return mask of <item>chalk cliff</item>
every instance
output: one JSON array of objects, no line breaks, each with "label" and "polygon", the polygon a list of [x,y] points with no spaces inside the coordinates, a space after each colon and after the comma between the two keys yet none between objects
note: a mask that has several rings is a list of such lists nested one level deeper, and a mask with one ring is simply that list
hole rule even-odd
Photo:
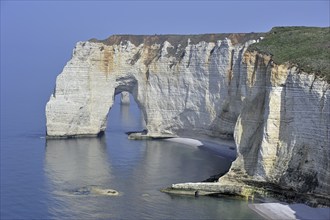
[{"label": "chalk cliff", "polygon": [[236,124],[234,134],[236,143],[238,147],[238,157],[227,176],[223,178],[223,182],[230,177],[238,177],[247,181],[251,180],[259,182],[274,183],[288,188],[300,193],[310,192],[328,195],[330,187],[329,162],[330,148],[329,144],[330,126],[330,86],[327,82],[307,73],[301,72],[295,67],[287,65],[277,65],[272,62],[269,56],[262,56],[255,53],[245,53],[243,62],[246,69],[246,76],[245,85],[242,85],[242,108]]},{"label": "chalk cliff", "polygon": [[144,114],[149,136],[206,135],[226,138],[235,138],[238,156],[227,175],[223,176],[218,183],[210,188],[227,193],[244,195],[244,186],[264,187],[279,186],[284,189],[292,189],[299,193],[311,194],[327,196],[330,190],[329,158],[330,110],[329,84],[325,80],[306,73],[289,64],[278,65],[273,62],[270,56],[247,50],[248,46],[262,39],[263,34],[222,34],[214,35],[179,36],[175,35],[147,36],[113,36],[103,41],[93,40],[77,43],[71,59],[57,78],[55,90],[46,106],[47,136],[58,137],[96,135],[103,132],[106,128],[107,116],[116,95],[124,91],[130,92]]},{"label": "chalk cliff", "polygon": [[229,35],[205,35],[203,39],[199,35],[195,36],[113,36],[104,41],[96,41],[78,42],[74,50],[72,59],[68,62],[63,71],[57,78],[55,90],[46,107],[47,131],[47,136],[66,136],[95,135],[105,130],[108,112],[113,103],[115,95],[124,91],[130,92],[141,109],[145,118],[149,136],[177,135],[183,132],[213,135],[227,135],[232,136],[235,124],[241,108],[241,104],[239,91],[241,62],[243,54],[249,44],[256,42],[252,39],[259,37],[257,34],[233,34]]}]

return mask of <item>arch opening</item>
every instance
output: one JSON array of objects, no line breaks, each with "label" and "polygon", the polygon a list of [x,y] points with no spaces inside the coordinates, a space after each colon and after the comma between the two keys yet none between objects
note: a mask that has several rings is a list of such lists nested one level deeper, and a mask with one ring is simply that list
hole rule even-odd
[{"label": "arch opening", "polygon": [[[107,118],[107,125],[105,133],[109,132],[119,132],[123,133],[138,132],[146,130],[146,126],[145,119],[143,112],[137,100],[131,92],[125,89],[121,90],[121,89],[116,90],[113,97],[113,104],[109,110]],[[121,103],[121,93],[127,92],[129,96],[129,103]]]}]

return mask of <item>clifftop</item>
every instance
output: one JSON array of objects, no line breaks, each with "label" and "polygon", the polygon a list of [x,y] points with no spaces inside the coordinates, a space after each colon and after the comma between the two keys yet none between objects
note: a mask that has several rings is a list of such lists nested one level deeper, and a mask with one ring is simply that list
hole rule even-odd
[{"label": "clifftop", "polygon": [[300,70],[310,73],[314,73],[318,76],[324,78],[330,84],[330,28],[328,27],[323,28],[319,27],[274,27],[266,34],[264,39],[258,43],[250,45],[248,49],[250,51],[257,51],[263,53],[272,55],[273,61],[278,64],[289,63],[298,66]]},{"label": "clifftop", "polygon": [[214,42],[228,38],[231,40],[234,45],[237,44],[244,43],[249,40],[254,40],[265,35],[265,33],[225,33],[221,34],[210,34],[188,35],[177,35],[173,34],[169,35],[113,35],[106,39],[102,40],[98,40],[94,38],[88,41],[94,42],[98,42],[102,43],[106,45],[117,45],[121,42],[129,41],[137,46],[143,43],[146,45],[151,45],[156,43],[161,44],[166,41],[170,42],[175,47],[179,45],[186,46],[189,38],[192,44],[196,44],[202,41],[209,42]]},{"label": "clifftop", "polygon": [[166,41],[170,42],[176,49],[179,44],[184,48],[187,44],[189,39],[192,44],[196,44],[202,41],[215,43],[218,40],[229,38],[233,45],[245,43],[246,41],[253,40],[263,37],[265,38],[261,42],[249,46],[248,51],[257,51],[261,53],[273,55],[272,56],[273,61],[277,64],[289,63],[293,65],[297,65],[301,71],[315,74],[330,83],[330,27],[275,27],[266,33],[234,33],[212,34],[184,35],[177,35],[173,34],[167,35],[113,35],[106,39],[100,40],[94,38],[89,40],[91,42],[99,42],[108,45],[118,45],[122,42],[130,41],[132,43],[137,46],[143,43],[147,46],[155,44],[161,44]]}]

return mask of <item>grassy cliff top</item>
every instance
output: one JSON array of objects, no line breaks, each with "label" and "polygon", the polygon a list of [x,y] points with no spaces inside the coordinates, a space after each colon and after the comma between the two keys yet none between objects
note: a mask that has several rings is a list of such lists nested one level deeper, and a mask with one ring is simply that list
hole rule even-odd
[{"label": "grassy cliff top", "polygon": [[102,43],[106,45],[118,45],[122,42],[129,41],[136,46],[140,45],[142,43],[146,45],[161,44],[167,41],[172,45],[176,47],[180,44],[185,47],[187,44],[189,39],[192,44],[196,44],[203,41],[208,42],[212,42],[216,43],[219,40],[224,40],[225,38],[229,38],[233,44],[239,44],[247,42],[248,40],[252,40],[257,39],[265,35],[264,33],[225,33],[221,34],[208,34],[186,35],[174,35],[176,34],[168,35],[113,35],[108,38],[103,40],[91,39],[88,41],[94,42],[98,42]]},{"label": "grassy cliff top", "polygon": [[184,47],[187,45],[189,38],[192,44],[196,44],[202,41],[209,42],[214,42],[228,38],[232,41],[233,44],[241,44],[247,41],[264,37],[264,39],[258,43],[253,44],[249,46],[248,51],[257,51],[261,53],[273,55],[272,56],[273,61],[278,64],[289,63],[293,65],[297,65],[301,71],[315,74],[320,77],[324,78],[330,84],[330,27],[274,27],[269,33],[237,33],[186,35],[113,35],[108,38],[103,40],[91,39],[88,41],[102,43],[106,45],[118,45],[122,42],[130,41],[132,43],[137,46],[143,43],[146,45],[161,44],[168,40],[176,49],[179,44]]},{"label": "grassy cliff top", "polygon": [[328,27],[323,28],[317,27],[276,27],[266,34],[264,39],[258,43],[253,44],[249,46],[248,51],[257,51],[263,53],[272,55],[273,61],[277,64],[282,64],[287,62],[291,64],[297,65],[300,70],[310,73],[314,73],[320,77],[324,77],[327,82],[330,83],[330,28]]}]

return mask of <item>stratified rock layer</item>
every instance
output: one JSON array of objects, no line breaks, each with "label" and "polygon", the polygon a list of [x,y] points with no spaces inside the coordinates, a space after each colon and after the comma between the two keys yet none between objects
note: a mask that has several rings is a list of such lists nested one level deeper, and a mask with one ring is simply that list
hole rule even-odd
[{"label": "stratified rock layer", "polygon": [[235,185],[276,185],[295,190],[300,193],[328,194],[330,189],[329,160],[330,113],[329,85],[326,81],[300,71],[294,66],[274,64],[269,56],[259,54],[255,52],[246,52],[247,47],[258,39],[259,35],[228,35],[174,36],[114,36],[104,41],[90,41],[77,43],[71,59],[57,78],[55,90],[46,106],[47,135],[53,137],[96,135],[106,129],[107,115],[114,101],[114,96],[124,91],[130,92],[144,114],[148,131],[148,136],[205,135],[227,138],[234,136],[238,149],[238,157],[228,174],[221,178],[219,184],[235,193]]},{"label": "stratified rock layer", "polygon": [[[105,130],[108,112],[113,103],[115,95],[124,91],[130,92],[141,109],[145,118],[149,136],[177,135],[186,132],[190,132],[212,135],[219,135],[232,136],[235,124],[241,108],[239,89],[242,56],[248,45],[254,42],[253,40],[246,41],[250,37],[242,35],[229,35],[221,40],[215,40],[208,42],[202,41],[195,44],[191,43],[196,39],[185,36],[168,36],[167,41],[160,42],[158,36],[146,36],[143,42],[141,36],[132,37],[124,36],[114,36],[105,41],[100,42],[90,41],[77,43],[72,58],[67,64],[61,74],[57,77],[56,88],[46,107],[47,131],[47,136],[66,136],[95,135]],[[212,35],[203,36],[206,41],[216,38]],[[172,45],[173,38],[181,42]],[[255,37],[253,33],[250,38]]]},{"label": "stratified rock layer", "polygon": [[276,65],[266,56],[262,56],[256,53],[245,53],[243,62],[246,69],[246,79],[242,87],[242,108],[235,127],[234,135],[238,150],[238,158],[233,164],[229,173],[220,179],[220,185],[227,187],[241,185],[259,186],[268,189],[280,186],[284,191],[306,196],[311,193],[326,196],[328,201],[323,203],[330,205],[329,194],[330,187],[329,162],[330,110],[329,85],[326,81],[320,80],[313,75],[300,72],[297,68],[286,65]]}]

